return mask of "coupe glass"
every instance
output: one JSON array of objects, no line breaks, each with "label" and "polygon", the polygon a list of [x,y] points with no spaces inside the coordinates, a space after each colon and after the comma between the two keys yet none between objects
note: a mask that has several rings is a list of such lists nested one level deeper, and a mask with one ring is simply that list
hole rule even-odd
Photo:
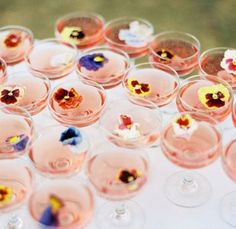
[{"label": "coupe glass", "polygon": [[147,182],[149,165],[148,167],[147,153],[144,150],[134,149],[133,150],[121,148],[106,142],[101,142],[93,145],[92,155],[87,165],[87,174],[90,181],[99,194],[104,198],[112,201],[101,207],[96,216],[96,220],[98,228],[105,229],[114,229],[118,228],[129,229],[138,229],[143,228],[145,219],[142,208],[134,202],[128,200],[139,193],[144,187]]},{"label": "coupe glass", "polygon": [[[164,129],[161,136],[161,148],[165,156],[173,163],[183,168],[189,169],[189,170],[201,168],[207,166],[216,160],[222,152],[222,138],[220,130],[216,120],[211,117],[201,113],[195,112],[184,112],[186,113],[181,113],[174,117]],[[165,189],[165,193],[168,199],[175,204],[184,207],[196,207],[202,205],[210,198],[211,188],[206,178],[195,172],[189,171],[182,172],[179,172],[169,177],[166,182]]]}]

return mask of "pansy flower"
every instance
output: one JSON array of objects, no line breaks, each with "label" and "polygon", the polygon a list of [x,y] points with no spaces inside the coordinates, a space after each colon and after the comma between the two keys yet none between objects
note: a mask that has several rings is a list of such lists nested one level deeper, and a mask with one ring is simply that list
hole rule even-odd
[{"label": "pansy flower", "polygon": [[59,222],[58,217],[59,219],[59,214],[60,210],[64,207],[64,204],[62,200],[56,196],[54,195],[50,195],[49,200],[49,206],[44,210],[40,219],[39,220],[40,223],[47,226],[59,226]]},{"label": "pansy flower", "polygon": [[170,51],[163,49],[156,52],[159,56],[160,56],[162,61],[169,60],[173,58],[174,56],[174,54]]},{"label": "pansy flower", "polygon": [[72,42],[77,45],[79,44],[81,40],[85,38],[85,34],[80,27],[64,27],[61,33],[61,36],[65,41]]},{"label": "pansy flower", "polygon": [[151,93],[151,85],[146,83],[142,83],[135,79],[131,78],[129,80],[128,78],[127,84],[128,88],[131,92],[133,94],[136,96],[145,96]]},{"label": "pansy flower", "polygon": [[0,88],[0,101],[3,103],[8,104],[6,105],[13,104],[17,104],[23,97],[25,93],[23,88],[22,87],[14,86],[9,86],[3,87],[5,86],[1,87]]},{"label": "pansy flower", "polygon": [[85,68],[90,71],[96,71],[103,67],[106,62],[107,64],[108,60],[102,53],[93,53],[95,54],[90,54],[83,56],[79,59],[79,65]]},{"label": "pansy flower", "polygon": [[24,134],[19,135],[13,136],[7,138],[6,141],[6,143],[14,148],[14,151],[19,152],[19,151],[23,151],[26,147],[29,141],[29,137]]},{"label": "pansy flower", "polygon": [[129,139],[135,139],[141,136],[140,124],[134,122],[132,117],[127,115],[123,115],[122,113],[119,118],[119,123],[118,127],[114,130],[114,133],[119,136],[126,140]]},{"label": "pansy flower", "polygon": [[232,50],[228,49],[230,50],[226,50],[224,54],[224,58],[222,60],[220,64],[220,66],[224,69],[229,73],[234,74],[236,75],[236,50]]},{"label": "pansy flower", "polygon": [[215,84],[217,85],[208,86],[199,88],[198,92],[198,96],[200,101],[206,108],[211,109],[216,109],[224,106],[227,101],[229,100],[230,96],[230,94],[227,88],[222,84]]},{"label": "pansy flower", "polygon": [[60,88],[54,93],[53,97],[55,100],[59,105],[61,107],[64,109],[70,109],[77,108],[81,103],[83,99],[81,95],[73,88],[69,89],[71,90],[62,89],[64,88]]},{"label": "pansy flower", "polygon": [[19,34],[13,33],[9,33],[11,34],[7,35],[4,41],[5,46],[8,48],[14,48],[18,46],[22,41],[22,37],[21,37],[19,32]]},{"label": "pansy flower", "polygon": [[11,200],[13,194],[13,190],[9,187],[2,185],[0,185],[0,205],[8,204]]},{"label": "pansy flower", "polygon": [[192,134],[198,127],[198,123],[188,114],[184,114],[182,115],[178,115],[172,122],[173,130],[175,134],[181,136],[186,135],[188,136]]},{"label": "pansy flower", "polygon": [[78,129],[74,127],[69,127],[69,128],[65,130],[65,131],[61,133],[60,139],[60,143],[61,141],[63,145],[70,145],[75,146],[81,143],[82,141],[82,136],[79,130],[80,129]]},{"label": "pansy flower", "polygon": [[119,40],[123,41],[128,45],[134,47],[142,47],[147,45],[148,40],[150,37],[152,33],[152,31],[148,26],[137,21],[134,21],[129,24],[129,28],[127,29],[121,29],[119,32],[118,36]]}]

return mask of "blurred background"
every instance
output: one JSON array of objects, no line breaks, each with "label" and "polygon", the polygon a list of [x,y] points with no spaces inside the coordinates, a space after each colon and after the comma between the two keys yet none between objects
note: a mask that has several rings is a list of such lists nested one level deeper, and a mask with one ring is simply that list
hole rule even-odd
[{"label": "blurred background", "polygon": [[104,16],[107,21],[111,19],[123,16],[134,16],[144,18],[150,21],[156,29],[156,33],[167,30],[177,30],[191,33],[199,39],[202,45],[202,50],[218,46],[224,46],[236,48],[236,0],[158,0],[10,0],[0,0],[0,26],[15,24],[22,25],[31,29],[38,39],[54,37],[54,25],[57,18],[65,14],[76,11],[94,11]]}]

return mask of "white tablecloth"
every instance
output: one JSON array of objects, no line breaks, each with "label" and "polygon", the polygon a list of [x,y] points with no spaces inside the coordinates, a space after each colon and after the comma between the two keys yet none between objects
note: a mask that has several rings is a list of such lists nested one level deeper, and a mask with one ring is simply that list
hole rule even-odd
[{"label": "white tablecloth", "polygon": [[[223,222],[220,216],[219,205],[222,197],[226,194],[235,190],[236,192],[236,184],[227,177],[222,168],[220,159],[219,159],[211,165],[205,168],[197,170],[198,172],[208,178],[212,186],[212,194],[210,199],[205,205],[195,208],[184,208],[176,206],[167,200],[164,193],[164,185],[167,178],[169,176],[176,172],[181,171],[181,169],[173,164],[165,158],[159,147],[155,148],[147,149],[150,161],[150,179],[144,190],[132,199],[141,205],[146,215],[146,220],[145,229],[228,229],[232,228]],[[50,117],[50,114],[47,108],[43,112],[33,117],[36,128],[41,128],[58,123]],[[113,89],[107,90],[107,97],[109,101],[124,97],[121,86]],[[31,229],[29,218],[27,216],[27,208],[25,207],[15,213],[21,215],[25,221],[26,225],[24,228]],[[59,83],[72,79],[77,79],[75,71],[71,75],[59,80],[53,81],[51,83],[52,88]],[[90,133],[90,138],[94,134],[98,134],[99,132],[95,133],[98,128],[98,124],[93,125],[95,126],[83,128],[86,132]],[[96,211],[107,201],[99,197],[95,191],[96,207]],[[14,67],[9,67],[8,73],[26,69],[25,64],[20,64]],[[0,228],[4,228],[5,220],[10,216],[7,214],[0,216]],[[234,133],[234,129],[224,131],[224,138],[227,142],[227,138]],[[94,219],[85,229],[96,229],[95,220]],[[232,125],[231,117],[230,116],[224,125]],[[83,173],[78,175],[78,177],[84,177]],[[167,117],[164,116],[164,122]]]}]

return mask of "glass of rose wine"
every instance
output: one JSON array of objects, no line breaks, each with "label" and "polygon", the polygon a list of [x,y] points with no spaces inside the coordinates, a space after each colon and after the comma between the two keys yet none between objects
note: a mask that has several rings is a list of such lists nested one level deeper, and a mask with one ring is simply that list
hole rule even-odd
[{"label": "glass of rose wine", "polygon": [[20,72],[16,72],[9,74],[5,82],[0,85],[0,104],[5,105],[16,105],[25,109],[32,115],[35,115],[41,112],[47,106],[50,88],[50,83],[48,79],[45,75],[39,74],[35,76],[29,72],[25,71]]},{"label": "glass of rose wine", "polygon": [[78,49],[85,49],[90,48],[103,42],[103,36],[104,18],[100,15],[94,13],[88,12],[74,12],[76,13],[69,14],[62,17],[57,20],[55,27],[55,35],[56,37],[68,42],[72,43],[76,45]]},{"label": "glass of rose wine", "polygon": [[172,31],[168,31],[157,34],[150,43],[149,50],[149,59],[151,62],[158,63],[166,64],[172,68],[181,76],[185,76],[191,73],[197,68],[200,51],[200,43],[197,38],[190,34],[182,32]]},{"label": "glass of rose wine", "polygon": [[64,41],[59,39],[50,38],[48,39],[42,40],[36,43],[27,53],[25,57],[25,61],[31,72],[35,75],[45,75],[51,80],[59,79],[68,75],[74,70],[76,55],[77,57],[77,50],[75,45]]},{"label": "glass of rose wine", "polygon": [[147,100],[143,99],[142,103],[145,103],[145,107],[132,103],[128,100],[118,100],[111,102],[105,111],[100,120],[100,125],[107,139],[114,144],[121,147],[130,148],[144,148],[152,146],[156,143],[160,136],[161,129],[162,123],[162,117],[161,112],[158,107],[153,103]]},{"label": "glass of rose wine", "polygon": [[77,80],[71,80],[63,83],[57,86],[53,89],[49,98],[49,109],[53,117],[60,123],[64,125],[71,126],[82,127],[86,126],[91,125],[97,121],[100,117],[104,109],[105,105],[106,98],[105,91],[102,86],[94,82],[89,82],[83,83]]},{"label": "glass of rose wine", "polygon": [[176,104],[179,112],[188,112],[192,111],[204,113],[209,115],[213,117],[220,122],[224,121],[231,113],[234,98],[232,89],[230,85],[225,81],[215,76],[209,75],[195,75],[197,76],[192,76],[182,82],[182,84],[176,98]]},{"label": "glass of rose wine", "polygon": [[89,153],[89,144],[86,137],[82,131],[75,127],[67,127],[59,125],[49,126],[45,128],[38,131],[38,135],[31,148],[29,153],[29,157],[35,167],[39,173],[43,175],[51,178],[66,177],[74,175],[81,171]]},{"label": "glass of rose wine", "polygon": [[24,27],[20,26],[11,25],[9,26],[5,26],[0,28],[0,57],[3,58],[8,65],[14,65],[19,63],[23,61],[24,59],[25,54],[30,50],[33,44],[34,40],[32,32],[28,29]]},{"label": "glass of rose wine", "polygon": [[143,211],[137,203],[128,200],[138,194],[144,187],[148,179],[149,162],[148,164],[147,154],[144,150],[136,149],[129,149],[121,148],[107,142],[95,143],[92,151],[92,155],[87,164],[87,175],[90,181],[99,194],[106,199],[111,200],[109,203],[104,205],[97,214],[96,219],[98,228],[105,229],[114,229],[118,228],[127,229],[139,229],[143,228],[145,219]]},{"label": "glass of rose wine", "polygon": [[119,19],[112,20],[105,25],[104,32],[104,37],[107,44],[111,47],[122,49],[124,51],[132,58],[136,58],[145,56],[148,51],[148,45],[152,35],[154,31],[153,25],[145,19],[136,18],[128,17],[118,18]]},{"label": "glass of rose wine", "polygon": [[120,84],[123,78],[127,73],[130,66],[130,60],[128,55],[123,51],[119,49],[108,47],[102,46],[104,47],[99,47],[88,49],[82,53],[77,62],[76,68],[78,77],[82,81],[93,81],[101,85],[106,89],[112,88]]},{"label": "glass of rose wine", "polygon": [[[164,154],[170,161],[176,165],[189,170],[201,168],[209,165],[217,159],[222,152],[222,140],[221,131],[216,120],[209,116],[208,115],[196,112],[184,112],[177,115],[167,124],[162,133],[161,138],[161,148]],[[188,171],[182,171],[184,172],[179,172],[169,177],[166,182],[165,189],[165,194],[170,201],[179,206],[186,207],[196,207],[205,203],[210,197],[211,187],[206,178],[196,172]]]},{"label": "glass of rose wine", "polygon": [[40,187],[33,191],[28,203],[28,207],[34,229],[81,229],[85,227],[89,222],[93,216],[94,208],[94,199],[93,194],[90,189],[88,185],[81,181],[64,179],[60,179],[58,180],[53,180],[43,183]]},{"label": "glass of rose wine", "polygon": [[0,126],[2,131],[0,131],[0,159],[9,159],[16,158],[23,155],[28,153],[34,136],[34,130],[33,121],[29,113],[25,109],[15,106],[4,106],[0,105]]}]

